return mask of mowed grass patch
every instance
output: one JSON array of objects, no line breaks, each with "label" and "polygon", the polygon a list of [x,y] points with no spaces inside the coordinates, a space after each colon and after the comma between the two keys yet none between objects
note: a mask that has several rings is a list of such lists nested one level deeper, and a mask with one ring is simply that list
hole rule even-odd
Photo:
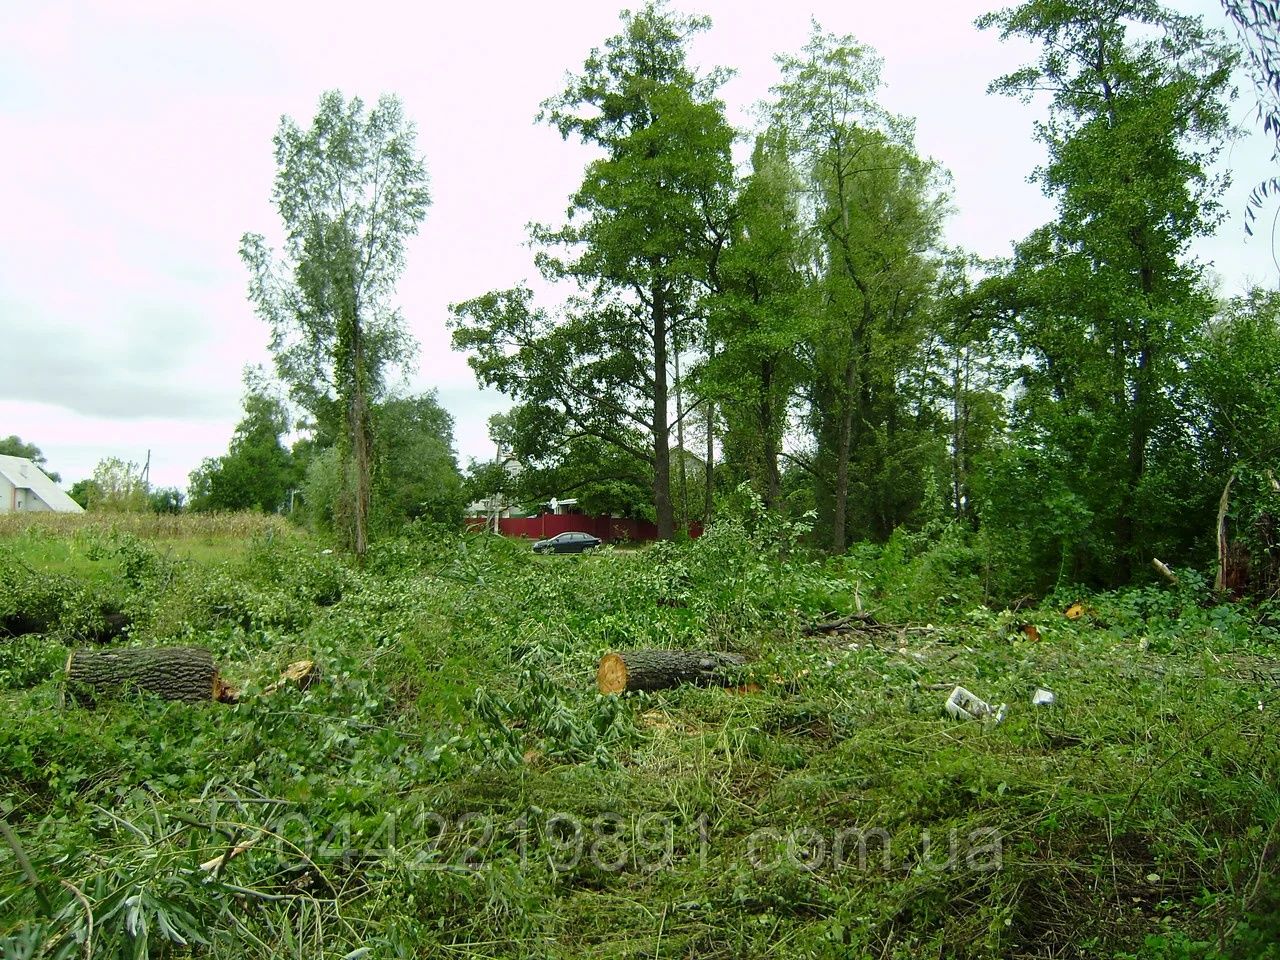
[{"label": "mowed grass patch", "polygon": [[[0,641],[11,670],[0,677],[0,784],[4,814],[32,871],[0,843],[0,930],[7,952],[82,953],[92,911],[95,955],[299,956],[618,957],[1265,957],[1274,933],[1278,761],[1273,638],[1253,611],[1213,606],[1193,592],[1136,591],[1090,598],[1090,617],[1067,621],[1060,599],[1014,614],[972,606],[915,621],[814,633],[804,628],[864,608],[886,620],[907,601],[869,587],[868,570],[807,555],[787,533],[745,522],[721,525],[697,543],[575,558],[533,558],[526,545],[488,536],[411,536],[379,544],[361,572],[302,536],[257,536],[231,559],[175,557],[165,540],[113,534],[119,603],[137,614],[126,644],[204,644],[246,693],[240,704],[179,705],[137,698],[59,711],[57,666],[13,679],[26,652]],[[746,690],[690,687],[612,698],[595,693],[595,666],[603,652],[640,648],[729,649],[751,655]],[[1010,709],[1001,724],[954,721],[941,707],[955,683]],[[306,657],[319,667],[312,686],[262,693],[286,662]],[[50,655],[73,640],[58,633],[31,639]],[[1032,707],[1036,687],[1054,691],[1053,707]],[[245,845],[218,869],[199,866]]]}]

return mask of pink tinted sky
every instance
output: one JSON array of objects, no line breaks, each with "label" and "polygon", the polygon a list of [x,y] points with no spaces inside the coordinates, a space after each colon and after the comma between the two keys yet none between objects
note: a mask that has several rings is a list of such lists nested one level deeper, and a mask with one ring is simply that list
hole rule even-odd
[{"label": "pink tinted sky", "polygon": [[[506,400],[478,389],[464,358],[448,349],[447,304],[534,276],[524,224],[559,220],[589,154],[532,120],[539,106],[616,27],[619,5],[591,2],[459,4],[224,2],[199,6],[135,0],[0,5],[0,175],[9,227],[0,233],[0,436],[15,433],[39,446],[67,483],[88,475],[105,455],[141,462],[151,450],[153,483],[181,486],[202,458],[223,453],[238,416],[243,365],[268,361],[266,330],[245,301],[246,274],[236,252],[243,231],[274,232],[271,138],[282,113],[307,123],[321,92],[333,87],[371,102],[382,92],[397,93],[417,126],[435,197],[421,234],[412,241],[398,300],[423,348],[410,389],[436,388],[455,420],[460,460],[491,454],[484,423]],[[813,16],[829,31],[854,34],[885,57],[885,104],[917,119],[917,146],[952,171],[955,202],[948,239],[983,255],[996,256],[1051,216],[1051,206],[1025,178],[1043,155],[1030,136],[1039,109],[984,94],[988,80],[1027,61],[1031,50],[974,30],[972,20],[991,6],[974,0],[896,4],[823,0],[790,6],[722,0],[681,3],[676,8],[711,14],[715,26],[694,47],[696,61],[738,70],[723,92],[733,123],[748,130],[753,106],[777,79],[773,55],[800,49]],[[1244,86],[1236,114],[1251,133],[1223,157],[1236,176],[1220,233],[1196,247],[1232,294],[1254,281],[1275,286],[1277,272],[1266,240],[1245,241],[1239,216],[1248,187],[1269,170],[1269,143],[1252,129],[1250,90]],[[1226,26],[1217,2],[1184,0],[1178,6]]]}]

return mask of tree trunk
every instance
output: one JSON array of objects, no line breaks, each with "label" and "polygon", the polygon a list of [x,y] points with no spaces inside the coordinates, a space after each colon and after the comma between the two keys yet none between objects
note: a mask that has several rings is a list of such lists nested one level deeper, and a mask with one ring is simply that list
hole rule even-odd
[{"label": "tree trunk", "polygon": [[714,448],[714,404],[708,400],[706,410],[706,442],[704,504],[702,521],[704,526],[710,523],[714,508],[714,477],[713,470]]},{"label": "tree trunk", "polygon": [[151,649],[133,648],[98,650],[83,649],[71,652],[66,663],[66,680],[68,690],[76,701],[92,704],[97,696],[117,696],[139,690],[151,692],[165,699],[188,702],[234,699],[234,695],[222,681],[209,651],[198,647],[168,647]]},{"label": "tree trunk", "polygon": [[845,366],[843,391],[837,448],[836,476],[831,537],[831,549],[834,554],[843,554],[847,546],[847,508],[851,446],[855,399],[854,392],[854,373],[855,361],[851,360]]},{"label": "tree trunk", "polygon": [[780,477],[778,465],[778,445],[774,436],[770,433],[763,438],[764,500],[765,506],[771,509],[777,506],[780,495]]},{"label": "tree trunk", "polygon": [[[1132,572],[1141,567],[1144,547],[1138,544],[1138,493],[1145,473],[1147,444],[1151,429],[1153,349],[1148,317],[1144,315],[1138,318],[1137,345],[1138,360],[1132,387],[1132,424],[1127,458],[1128,476],[1122,501],[1117,533],[1117,539],[1122,555],[1126,554]],[[1145,262],[1146,243],[1138,239],[1135,243],[1144,262],[1140,270],[1140,287],[1143,294],[1144,307],[1149,307],[1154,291],[1154,272]]]},{"label": "tree trunk", "polygon": [[668,404],[668,362],[666,292],[661,283],[655,281],[651,288],[652,304],[652,333],[654,390],[652,427],[654,450],[654,504],[659,539],[672,539],[674,535],[674,514],[671,500]]},{"label": "tree trunk", "polygon": [[958,350],[952,368],[953,381],[952,410],[952,483],[953,515],[958,519],[964,516],[965,492],[964,469],[964,453],[966,444],[965,429],[967,412],[963,410],[964,398],[964,386],[962,376],[962,350]]},{"label": "tree trunk", "polygon": [[779,454],[772,400],[774,388],[773,384],[774,364],[771,359],[765,359],[761,366],[761,395],[759,405],[759,424],[762,442],[762,468],[764,484],[764,503],[766,507],[772,508],[778,503],[780,483],[778,464]]},{"label": "tree trunk", "polygon": [[364,351],[362,333],[358,317],[352,320],[354,380],[351,401],[351,437],[355,483],[353,510],[354,518],[354,552],[359,560],[363,561],[368,548],[368,520],[371,498],[371,464],[369,412],[364,371]]},{"label": "tree trunk", "polygon": [[672,353],[674,372],[674,383],[676,394],[676,425],[678,457],[677,472],[680,499],[676,513],[676,519],[681,529],[686,529],[689,521],[689,499],[686,449],[684,431],[684,420],[685,412],[683,398],[683,387],[680,368],[680,346],[673,338],[673,349]]},{"label": "tree trunk", "polygon": [[736,671],[747,662],[741,655],[718,652],[649,649],[606,654],[600,661],[597,676],[598,689],[603,695],[642,690],[661,690],[684,684],[730,686],[737,683]]}]

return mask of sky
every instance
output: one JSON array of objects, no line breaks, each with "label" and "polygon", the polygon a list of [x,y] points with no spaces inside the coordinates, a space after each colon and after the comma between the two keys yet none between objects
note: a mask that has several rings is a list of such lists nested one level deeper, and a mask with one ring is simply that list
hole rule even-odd
[{"label": "sky", "polygon": [[[355,7],[316,0],[188,4],[162,0],[0,0],[0,186],[6,225],[0,232],[0,432],[37,444],[68,486],[109,455],[149,465],[152,485],[182,487],[203,458],[223,454],[240,414],[244,365],[270,363],[267,329],[246,300],[247,273],[236,252],[245,231],[279,236],[279,220],[270,202],[274,168],[271,139],[283,114],[307,126],[322,92],[334,88],[372,104],[383,93],[396,93],[417,129],[434,196],[425,222],[407,248],[407,267],[396,298],[422,351],[405,389],[435,389],[455,421],[459,461],[492,456],[485,423],[509,401],[478,387],[464,357],[449,348],[448,305],[535,277],[525,224],[560,222],[590,153],[534,120],[541,101],[560,92],[591,50],[617,31],[620,4],[582,0],[454,4],[366,2]],[[1031,133],[1044,108],[986,94],[987,82],[1033,59],[1034,48],[972,28],[989,0],[918,0],[909,4],[832,0],[779,4],[732,0],[675,0],[675,9],[711,15],[713,27],[692,46],[694,63],[737,70],[722,91],[730,122],[745,132],[778,76],[774,55],[800,51],[814,18],[828,31],[856,36],[884,58],[884,105],[916,120],[917,148],[952,171],[953,208],[947,240],[984,256],[1007,256],[1013,243],[1052,217],[1053,206],[1027,178],[1044,156]],[[1234,180],[1219,233],[1194,247],[1229,296],[1256,282],[1274,288],[1279,273],[1268,236],[1245,240],[1242,216],[1249,187],[1270,172],[1271,143],[1254,128],[1250,87],[1243,76],[1235,116],[1246,132],[1222,157]],[[1230,30],[1216,1],[1182,0],[1174,5]]]}]

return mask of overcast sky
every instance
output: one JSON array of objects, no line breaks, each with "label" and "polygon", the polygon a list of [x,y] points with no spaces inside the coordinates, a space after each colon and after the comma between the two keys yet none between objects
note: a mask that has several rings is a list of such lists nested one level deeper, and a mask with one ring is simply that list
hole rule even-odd
[{"label": "overcast sky", "polygon": [[[0,232],[0,437],[13,433],[38,445],[69,486],[107,455],[141,462],[151,450],[153,484],[181,486],[202,458],[223,453],[239,414],[243,365],[268,361],[267,331],[245,300],[247,274],[236,253],[241,233],[279,230],[270,199],[274,168],[271,139],[282,113],[308,125],[322,91],[334,88],[372,102],[383,92],[397,93],[418,130],[434,198],[421,234],[412,241],[398,300],[423,349],[411,388],[435,387],[456,421],[459,458],[491,456],[484,423],[507,402],[478,388],[464,358],[448,349],[447,305],[534,276],[524,224],[559,221],[589,155],[533,121],[540,101],[562,90],[564,75],[616,30],[619,3],[575,2],[449,4],[230,2],[0,0],[0,180],[6,222]],[[733,124],[749,129],[752,108],[777,80],[774,54],[800,50],[813,16],[829,31],[853,34],[884,56],[887,107],[917,118],[917,146],[952,171],[955,208],[948,239],[984,256],[1003,255],[1053,210],[1026,177],[1043,157],[1030,135],[1041,110],[984,94],[989,80],[1029,60],[1031,50],[974,30],[972,20],[991,6],[980,0],[936,0],[903,4],[842,0],[792,4],[679,0],[678,9],[710,14],[714,27],[693,48],[697,63],[733,67],[738,75],[722,90]],[[1245,241],[1240,216],[1248,188],[1269,171],[1269,145],[1253,128],[1251,89],[1243,85],[1235,115],[1250,132],[1225,157],[1235,179],[1220,234],[1197,247],[1230,295],[1252,282],[1277,283],[1268,238]],[[1217,2],[1184,0],[1176,5],[1227,27]]]}]

